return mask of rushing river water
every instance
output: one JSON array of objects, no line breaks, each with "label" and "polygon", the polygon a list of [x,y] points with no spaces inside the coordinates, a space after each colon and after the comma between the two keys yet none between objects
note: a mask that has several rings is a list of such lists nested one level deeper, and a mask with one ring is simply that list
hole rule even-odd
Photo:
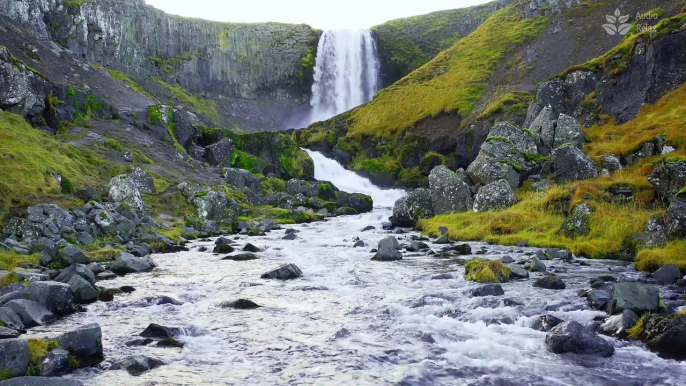
[{"label": "rushing river water", "polygon": [[[381,228],[391,213],[390,207],[379,207],[367,214],[335,218],[325,222],[287,227],[299,231],[297,240],[283,240],[285,229],[260,237],[232,236],[238,250],[249,242],[263,249],[257,261],[221,261],[221,256],[197,251],[202,247],[213,248],[213,240],[191,243],[189,252],[153,256],[159,267],[151,273],[130,275],[98,284],[111,288],[129,285],[137,289],[132,294],[117,296],[114,302],[89,304],[87,312],[69,316],[55,324],[30,331],[33,336],[51,336],[90,322],[102,325],[106,361],[99,368],[83,370],[71,375],[89,385],[532,385],[678,385],[686,381],[686,364],[662,359],[644,349],[641,344],[609,338],[617,350],[611,358],[551,354],[544,348],[545,333],[529,328],[536,317],[547,314],[588,324],[604,313],[590,310],[577,291],[588,287],[589,279],[600,275],[633,278],[637,272],[613,261],[589,261],[589,266],[549,260],[548,267],[563,278],[568,288],[560,291],[532,288],[532,282],[542,274],[532,274],[532,279],[503,284],[505,296],[474,298],[468,292],[479,285],[464,280],[464,270],[456,258],[441,258],[441,245],[430,245],[437,255],[405,252],[402,262],[372,262],[370,250],[389,233]],[[317,177],[372,194],[379,204],[391,204],[402,192],[382,192],[312,152],[317,164]],[[128,347],[124,344],[138,336],[150,323],[186,328],[185,348]],[[135,378],[125,372],[106,370],[113,361],[137,354],[163,359],[167,365]],[[470,243],[474,252],[485,258],[500,258],[507,254],[517,261],[529,259],[536,249]],[[284,263],[295,263],[305,273],[302,278],[284,282],[259,279],[261,274]],[[221,309],[217,304],[240,298],[251,299],[264,307],[253,310]],[[147,304],[142,298],[166,294],[184,303],[180,306]],[[420,236],[415,232],[394,235],[404,244]],[[366,248],[353,248],[355,236],[366,242]],[[371,231],[361,232],[367,226],[376,227]]]}]

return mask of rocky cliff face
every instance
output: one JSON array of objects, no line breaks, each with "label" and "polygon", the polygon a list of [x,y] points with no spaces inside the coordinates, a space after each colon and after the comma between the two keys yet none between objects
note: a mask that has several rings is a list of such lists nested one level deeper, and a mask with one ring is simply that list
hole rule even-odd
[{"label": "rocky cliff face", "polygon": [[310,69],[303,65],[303,59],[314,54],[318,33],[309,26],[271,23],[261,24],[244,24],[222,23],[172,16],[145,4],[143,0],[98,0],[93,2],[53,0],[0,0],[0,14],[69,49],[87,61],[120,71],[141,82],[153,75],[168,84],[179,85],[191,93],[198,94],[217,103],[218,116],[225,115],[216,123],[248,130],[266,130],[284,127],[284,120],[300,107],[308,105],[311,76],[307,76]]}]

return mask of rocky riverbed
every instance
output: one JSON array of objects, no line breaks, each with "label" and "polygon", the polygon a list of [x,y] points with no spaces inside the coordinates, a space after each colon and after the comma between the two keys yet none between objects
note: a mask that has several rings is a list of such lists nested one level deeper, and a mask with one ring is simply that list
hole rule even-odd
[{"label": "rocky riverbed", "polygon": [[[230,236],[236,257],[250,243],[256,260],[224,259],[227,255],[211,253],[217,240],[199,241],[189,245],[191,251],[152,256],[159,267],[150,272],[129,275],[105,282],[108,288],[134,287],[137,291],[115,296],[114,301],[89,304],[87,311],[29,331],[31,337],[53,336],[95,322],[101,325],[105,362],[69,375],[87,385],[192,384],[396,384],[410,385],[443,384],[495,385],[530,384],[676,385],[686,376],[686,364],[663,358],[647,350],[641,342],[597,335],[589,328],[601,325],[608,316],[605,311],[591,309],[595,297],[587,295],[589,290],[611,292],[615,282],[655,282],[619,262],[576,259],[562,253],[542,262],[547,272],[525,272],[531,277],[500,284],[503,295],[465,279],[463,264],[474,257],[529,264],[535,256],[543,257],[541,250],[523,247],[507,247],[482,244],[436,244],[414,232],[383,229],[391,210],[378,209],[368,214],[341,217],[320,223],[290,226],[258,237]],[[593,354],[553,353],[545,330],[560,322],[577,322],[589,329],[573,336],[575,323],[567,323],[568,342],[598,349]],[[370,261],[379,241],[390,236],[398,238],[403,260],[388,262]],[[181,347],[161,347],[157,341],[141,346],[141,335],[152,323],[172,328],[151,336],[172,336]],[[683,287],[654,284],[665,308],[683,307]],[[302,277],[285,281],[260,278],[264,273],[291,262],[302,270]],[[145,356],[149,359],[129,358],[129,368],[157,367],[135,377],[110,367],[131,356]],[[564,289],[547,289],[533,284],[554,272],[564,284]]]}]

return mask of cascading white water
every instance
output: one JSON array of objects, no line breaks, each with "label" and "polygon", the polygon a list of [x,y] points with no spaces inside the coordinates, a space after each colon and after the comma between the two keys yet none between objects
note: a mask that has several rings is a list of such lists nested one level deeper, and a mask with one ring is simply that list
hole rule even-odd
[{"label": "cascading white water", "polygon": [[329,181],[342,191],[367,194],[371,196],[376,207],[393,207],[396,201],[406,195],[405,191],[397,189],[383,190],[371,183],[371,181],[358,175],[351,171],[347,170],[336,161],[328,158],[318,152],[306,150],[315,163],[315,178],[319,180]]},{"label": "cascading white water", "polygon": [[369,101],[378,90],[379,64],[375,42],[369,30],[341,30],[337,31],[325,31],[320,39],[314,72],[314,83],[312,87],[311,112],[310,123],[325,120]]}]

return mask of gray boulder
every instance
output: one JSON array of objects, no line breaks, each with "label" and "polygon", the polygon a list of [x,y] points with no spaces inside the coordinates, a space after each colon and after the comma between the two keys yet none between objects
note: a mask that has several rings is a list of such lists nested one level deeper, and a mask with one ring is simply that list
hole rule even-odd
[{"label": "gray boulder", "polygon": [[610,173],[623,169],[621,162],[619,157],[613,154],[611,154],[603,157],[601,161],[602,168]]},{"label": "gray boulder", "polygon": [[621,313],[610,317],[599,327],[599,332],[606,335],[617,336],[623,338],[627,336],[627,330],[628,330],[635,325],[639,318],[632,310],[625,310]]},{"label": "gray boulder", "polygon": [[664,219],[667,235],[671,238],[682,238],[686,237],[686,202],[684,202],[679,199],[673,199],[668,208]]},{"label": "gray boulder", "polygon": [[316,197],[319,191],[318,187],[306,181],[299,179],[290,179],[287,183],[287,192],[294,196],[301,194],[305,197]]},{"label": "gray boulder", "polygon": [[554,327],[546,334],[545,343],[548,350],[556,354],[569,353],[599,355],[605,357],[609,357],[613,355],[615,350],[612,345],[594,332],[588,330],[576,321],[568,321],[560,324]]},{"label": "gray boulder", "polygon": [[492,182],[502,180],[507,181],[511,188],[514,189],[518,188],[520,179],[518,172],[510,165],[502,162],[489,156],[480,153],[474,161],[468,166],[467,173],[474,182],[479,185],[486,185]]},{"label": "gray boulder", "polygon": [[4,304],[16,299],[22,299],[31,300],[39,303],[56,315],[63,316],[73,313],[73,309],[72,305],[75,300],[69,285],[53,281],[43,281],[39,282],[33,282],[27,287],[15,292],[6,295],[0,298],[0,304]]},{"label": "gray boulder", "polygon": [[441,165],[433,169],[428,177],[433,210],[435,215],[447,214],[457,212],[464,212],[470,210],[473,205],[473,201],[469,186],[465,183],[454,173],[446,167]]},{"label": "gray boulder", "polygon": [[337,196],[338,194],[337,203],[340,209],[347,208],[351,208],[354,210],[354,214],[365,213],[370,212],[373,208],[373,201],[371,196],[363,194],[357,193],[349,193],[342,191],[338,191]]},{"label": "gray boulder", "polygon": [[225,194],[221,192],[217,192],[206,186],[183,183],[178,186],[187,201],[195,207],[199,217],[206,220],[226,220],[232,222],[236,221],[239,209],[235,200],[227,198]]},{"label": "gray boulder", "polygon": [[13,329],[0,326],[0,340],[9,339],[13,339],[17,338],[22,334],[18,331]]},{"label": "gray boulder", "polygon": [[19,317],[25,328],[29,328],[48,324],[56,319],[55,315],[48,310],[39,303],[34,301],[22,299],[15,299],[3,305],[3,306],[15,312]]},{"label": "gray boulder", "polygon": [[475,297],[494,296],[501,296],[505,294],[500,284],[487,284],[473,290],[471,294]]},{"label": "gray boulder", "polygon": [[538,257],[534,256],[532,259],[531,264],[531,271],[534,272],[547,272],[547,268],[545,264]]},{"label": "gray boulder", "polygon": [[[91,269],[86,266],[82,264],[72,264],[72,265],[62,270],[58,276],[54,280],[58,282],[64,283],[68,283],[73,276],[76,275],[80,276],[93,286],[96,284],[96,279],[94,273]],[[100,267],[102,268],[98,273],[104,272],[104,268]]]},{"label": "gray boulder", "polygon": [[119,204],[126,204],[131,208],[138,211],[142,211],[146,208],[140,192],[134,182],[126,175],[121,175],[111,179],[109,185],[109,196],[112,202]]},{"label": "gray boulder", "polygon": [[69,351],[62,349],[55,349],[48,353],[47,355],[40,365],[41,375],[48,377],[54,376],[58,376],[67,373],[70,369],[69,362]]},{"label": "gray boulder", "polygon": [[645,342],[647,347],[652,351],[657,352],[661,357],[682,360],[686,359],[686,315],[651,315],[645,318],[643,325],[643,330],[640,338]]},{"label": "gray boulder", "polygon": [[[29,363],[29,353],[27,341],[22,339],[8,339],[4,340],[0,340],[0,368],[8,372],[11,377],[19,377],[25,375],[27,371]],[[4,382],[0,382],[0,384],[4,384]]]},{"label": "gray boulder", "polygon": [[7,328],[15,330],[21,330],[26,329],[22,322],[19,316],[14,311],[9,308],[2,306],[4,307],[0,307],[0,324]]},{"label": "gray boulder", "polygon": [[571,144],[581,150],[583,150],[585,142],[585,136],[576,120],[572,117],[565,114],[560,114],[559,118],[558,118],[554,136],[553,148],[557,148],[565,144]]},{"label": "gray boulder", "polygon": [[547,148],[553,148],[556,121],[553,117],[552,111],[550,107],[544,107],[530,125],[530,131],[540,137],[541,144]]},{"label": "gray boulder", "polygon": [[538,192],[545,192],[553,186],[555,184],[551,181],[546,179],[546,180],[537,181],[530,186],[530,190]]},{"label": "gray boulder", "polygon": [[99,324],[90,324],[81,327],[73,331],[65,333],[56,339],[60,347],[67,350],[76,357],[81,367],[89,367],[94,366],[100,363],[104,360],[102,341],[102,332]]},{"label": "gray boulder", "polygon": [[512,277],[518,279],[528,279],[530,275],[528,271],[515,264],[511,264],[507,266],[510,268],[510,269]]},{"label": "gray boulder", "polygon": [[555,290],[562,290],[566,288],[565,284],[559,277],[553,276],[547,276],[537,280],[533,283],[533,287]]},{"label": "gray boulder", "polygon": [[150,271],[157,266],[149,256],[143,257],[137,257],[125,252],[121,252],[120,255],[111,266],[111,271],[119,275],[125,275],[131,273],[137,273]]},{"label": "gray boulder", "polygon": [[613,315],[623,312],[625,310],[631,310],[639,316],[647,312],[657,312],[659,309],[660,296],[657,288],[650,285],[645,285],[637,283],[624,282],[615,284],[612,290],[608,304],[608,312]]},{"label": "gray boulder", "polygon": [[215,166],[231,166],[231,165],[235,151],[235,147],[232,139],[228,138],[223,138],[218,142],[212,145],[206,147],[204,153],[207,160],[210,165]]},{"label": "gray boulder", "polygon": [[607,310],[608,303],[610,302],[610,295],[607,291],[599,289],[594,289],[588,293],[587,298],[587,302],[589,307],[595,310]]},{"label": "gray boulder", "polygon": [[391,218],[391,222],[393,226],[402,227],[412,227],[421,219],[431,218],[435,216],[430,190],[425,188],[417,189],[409,195],[397,200],[393,209],[393,214]]},{"label": "gray boulder", "polygon": [[154,184],[154,180],[150,174],[146,171],[136,166],[133,171],[129,173],[128,178],[133,185],[141,192],[157,193]]},{"label": "gray boulder", "polygon": [[90,258],[81,251],[76,247],[72,245],[68,245],[60,250],[59,254],[62,259],[69,264],[88,264],[91,262]]},{"label": "gray boulder", "polygon": [[37,240],[31,244],[28,251],[32,254],[45,252],[52,257],[56,256],[58,252],[58,248],[55,242],[47,237],[42,237]]},{"label": "gray boulder", "polygon": [[259,179],[253,175],[250,171],[241,169],[229,168],[224,168],[224,176],[228,184],[236,187],[240,189],[246,189],[256,194],[262,194],[262,189],[261,184]]},{"label": "gray boulder", "polygon": [[543,315],[536,319],[536,320],[532,326],[532,328],[538,331],[545,332],[549,331],[556,326],[564,322],[564,321],[552,315]]},{"label": "gray boulder", "polygon": [[383,241],[392,239],[395,240],[393,237],[388,239],[382,240],[381,244],[376,254],[372,258],[372,260],[377,261],[396,261],[402,259],[402,255],[398,250],[393,244],[392,242],[385,242]]},{"label": "gray boulder", "polygon": [[183,329],[176,327],[171,327],[163,326],[158,324],[152,323],[140,334],[141,337],[162,339],[173,338],[183,334]]},{"label": "gray boulder", "polygon": [[511,186],[504,180],[498,180],[480,188],[474,200],[473,209],[476,212],[480,212],[503,209],[514,205],[517,201]]},{"label": "gray boulder", "polygon": [[551,159],[554,169],[554,174],[555,182],[560,183],[577,180],[590,179],[598,177],[598,171],[595,162],[587,156],[580,150],[574,146],[566,145],[553,150]]},{"label": "gray boulder", "polygon": [[70,287],[73,293],[76,300],[81,303],[89,303],[97,300],[98,296],[98,290],[93,287],[87,280],[82,277],[78,275],[73,275],[67,283]]},{"label": "gray boulder", "polygon": [[647,179],[661,196],[671,201],[676,195],[686,184],[686,162],[674,162],[672,163],[667,163],[653,171],[653,172]]},{"label": "gray boulder", "polygon": [[146,372],[164,365],[167,364],[161,360],[140,355],[128,357],[114,364],[110,368],[110,370],[126,370],[131,376],[139,376]]},{"label": "gray boulder", "polygon": [[394,236],[389,236],[379,241],[378,245],[377,246],[379,249],[387,245],[396,250],[400,250],[400,245],[397,239],[398,238],[392,237]]},{"label": "gray boulder", "polygon": [[673,284],[682,277],[680,270],[675,264],[667,264],[655,272],[652,275],[655,280],[664,285],[671,285]]},{"label": "gray boulder", "polygon": [[303,273],[296,265],[291,263],[283,265],[273,270],[268,272],[261,275],[261,278],[265,279],[269,279],[288,280],[295,279],[301,277]]},{"label": "gray boulder", "polygon": [[591,211],[590,207],[584,203],[575,207],[571,216],[568,217],[562,225],[562,229],[568,237],[586,236],[590,233]]}]

